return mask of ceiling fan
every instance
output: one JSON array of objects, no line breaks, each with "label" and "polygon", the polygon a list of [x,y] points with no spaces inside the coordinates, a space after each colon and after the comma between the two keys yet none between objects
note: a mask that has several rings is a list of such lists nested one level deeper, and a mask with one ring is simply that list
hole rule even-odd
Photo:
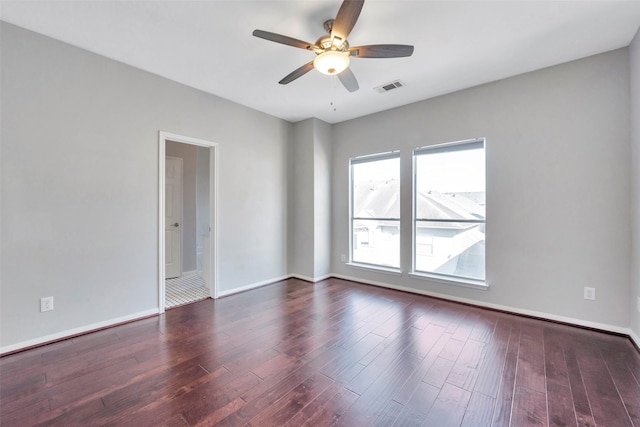
[{"label": "ceiling fan", "polygon": [[305,64],[292,72],[279,81],[280,84],[287,84],[302,76],[314,68],[325,75],[336,75],[347,90],[353,92],[359,89],[357,79],[349,67],[350,57],[361,58],[386,58],[407,57],[412,55],[414,47],[410,45],[388,44],[370,45],[350,47],[347,38],[355,25],[362,9],[365,0],[344,0],[335,19],[327,20],[324,24],[324,29],[328,32],[314,43],[310,43],[290,37],[262,30],[254,30],[253,35],[260,38],[295,47],[312,51],[317,55],[314,60]]}]

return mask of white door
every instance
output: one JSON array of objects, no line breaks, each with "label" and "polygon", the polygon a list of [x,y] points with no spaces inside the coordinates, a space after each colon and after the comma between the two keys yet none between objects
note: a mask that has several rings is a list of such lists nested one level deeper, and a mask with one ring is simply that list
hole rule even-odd
[{"label": "white door", "polygon": [[174,157],[166,156],[165,169],[165,279],[179,277],[182,272],[181,262],[182,222],[182,159]]}]

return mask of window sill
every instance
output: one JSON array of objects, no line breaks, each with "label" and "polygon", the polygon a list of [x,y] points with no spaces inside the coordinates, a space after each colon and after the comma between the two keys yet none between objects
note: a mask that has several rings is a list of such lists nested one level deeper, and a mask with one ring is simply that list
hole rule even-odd
[{"label": "window sill", "polygon": [[365,270],[369,270],[383,273],[388,274],[400,276],[402,275],[402,270],[397,268],[380,266],[371,264],[365,264],[359,263],[349,262],[345,264],[350,267]]},{"label": "window sill", "polygon": [[426,280],[430,280],[446,284],[459,286],[482,290],[488,290],[489,286],[485,281],[445,276],[413,271],[415,272],[409,272],[409,276],[418,279]]}]

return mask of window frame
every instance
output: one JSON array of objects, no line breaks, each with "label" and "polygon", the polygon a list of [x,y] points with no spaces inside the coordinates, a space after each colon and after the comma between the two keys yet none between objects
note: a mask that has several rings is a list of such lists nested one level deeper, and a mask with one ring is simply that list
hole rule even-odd
[{"label": "window frame", "polygon": [[[402,262],[401,256],[402,250],[402,242],[401,233],[399,233],[399,251],[398,255],[399,263],[399,267],[396,267],[387,265],[370,263],[354,260],[354,231],[353,224],[357,220],[397,221],[400,229],[401,223],[401,200],[400,203],[400,210],[398,218],[366,218],[354,217],[354,195],[353,166],[359,164],[391,159],[397,159],[401,162],[400,150],[391,151],[354,157],[350,158],[348,166],[349,174],[348,193],[349,201],[349,240],[349,248],[347,265],[353,267],[364,269],[369,269],[392,274],[402,274],[401,268]],[[398,181],[400,187],[399,194],[401,198],[402,179],[401,181],[401,165],[400,163]]]},{"label": "window frame", "polygon": [[[412,269],[409,274],[411,277],[435,280],[439,282],[486,290],[488,286],[486,275],[486,250],[484,259],[485,265],[485,275],[483,279],[447,274],[431,272],[417,269],[417,230],[419,222],[469,223],[484,224],[486,237],[486,210],[484,219],[472,220],[468,219],[466,220],[458,219],[454,220],[417,218],[417,174],[418,176],[417,164],[418,156],[429,153],[429,154],[451,152],[473,149],[480,147],[484,150],[485,156],[485,177],[486,175],[486,153],[487,149],[486,138],[481,137],[472,139],[451,142],[440,144],[419,147],[414,149],[412,153],[412,244],[411,252],[412,256]],[[486,201],[487,186],[485,180],[485,199]]]}]

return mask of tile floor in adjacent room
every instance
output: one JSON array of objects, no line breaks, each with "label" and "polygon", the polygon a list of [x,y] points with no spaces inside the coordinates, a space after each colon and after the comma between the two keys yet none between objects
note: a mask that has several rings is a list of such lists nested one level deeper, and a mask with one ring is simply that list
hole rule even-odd
[{"label": "tile floor in adjacent room", "polygon": [[177,278],[166,280],[165,295],[165,308],[171,308],[204,299],[209,298],[210,294],[209,290],[206,285],[200,271],[185,273]]}]

